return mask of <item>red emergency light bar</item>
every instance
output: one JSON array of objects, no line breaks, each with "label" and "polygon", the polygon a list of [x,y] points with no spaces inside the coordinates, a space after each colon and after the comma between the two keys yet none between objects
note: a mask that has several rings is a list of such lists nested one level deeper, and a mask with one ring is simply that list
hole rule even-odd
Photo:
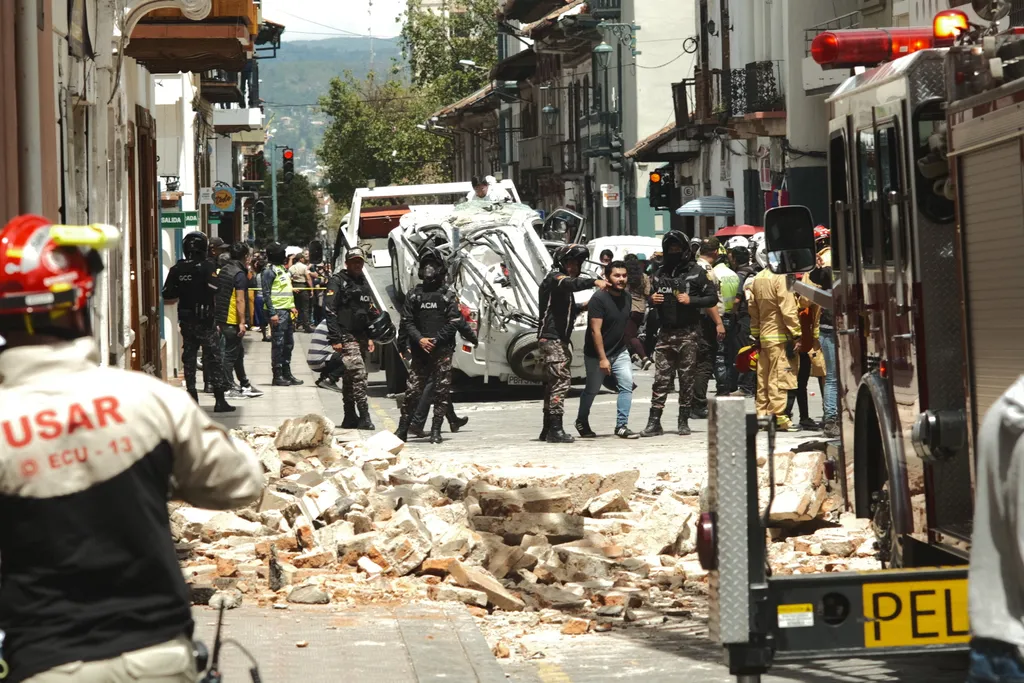
[{"label": "red emergency light bar", "polygon": [[858,29],[827,31],[816,36],[811,45],[811,57],[820,65],[827,68],[851,68],[859,66],[872,66],[899,58],[920,50],[940,46],[934,37],[932,27],[914,28]]}]

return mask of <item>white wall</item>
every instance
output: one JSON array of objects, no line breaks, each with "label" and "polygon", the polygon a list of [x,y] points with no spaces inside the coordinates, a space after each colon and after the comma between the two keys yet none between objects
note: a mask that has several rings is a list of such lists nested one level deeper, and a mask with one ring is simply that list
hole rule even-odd
[{"label": "white wall", "polygon": [[218,136],[215,141],[214,145],[215,163],[215,172],[212,179],[214,183],[220,181],[232,185],[234,184],[233,171],[233,144],[230,136]]}]

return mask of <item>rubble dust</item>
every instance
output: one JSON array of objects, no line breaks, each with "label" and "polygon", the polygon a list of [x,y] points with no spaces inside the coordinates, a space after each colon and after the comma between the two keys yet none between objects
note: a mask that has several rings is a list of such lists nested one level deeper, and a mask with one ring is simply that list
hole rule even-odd
[{"label": "rubble dust", "polygon": [[[539,657],[555,638],[589,637],[618,628],[645,628],[664,623],[669,616],[706,619],[707,575],[696,558],[696,524],[708,497],[700,483],[675,481],[667,472],[649,490],[638,486],[638,470],[607,473],[572,471],[537,465],[493,468],[406,457],[403,443],[386,430],[365,439],[356,431],[340,430],[320,415],[287,420],[279,429],[262,427],[232,432],[250,444],[263,464],[266,487],[259,502],[229,513],[169,504],[171,530],[194,604],[232,609],[245,602],[285,610],[291,605],[329,605],[338,611],[364,604],[436,600],[462,603],[477,618],[497,658]],[[816,451],[774,455],[775,491],[770,510],[769,559],[775,575],[877,569],[870,522],[838,511],[838,499],[824,475],[825,454]],[[760,501],[767,507],[769,474],[763,459],[759,464]]]}]

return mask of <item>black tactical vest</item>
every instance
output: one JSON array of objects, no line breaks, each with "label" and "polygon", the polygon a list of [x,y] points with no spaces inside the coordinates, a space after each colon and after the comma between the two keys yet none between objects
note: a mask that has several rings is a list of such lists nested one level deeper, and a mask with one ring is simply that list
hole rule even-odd
[{"label": "black tactical vest", "polygon": [[453,291],[446,287],[433,290],[428,290],[418,285],[411,294],[413,311],[414,323],[416,327],[424,337],[433,338],[447,323],[447,310],[452,299]]},{"label": "black tactical vest", "polygon": [[652,280],[652,294],[662,294],[665,302],[657,306],[662,329],[685,329],[699,322],[699,311],[691,306],[677,303],[676,294],[684,293],[692,295],[701,293],[696,290],[696,286],[701,280],[701,275],[705,273],[702,268],[692,261],[687,265],[681,265],[671,272],[662,267],[661,271]]},{"label": "black tactical vest", "polygon": [[371,289],[365,276],[355,277],[343,270],[336,275],[340,285],[338,294],[337,313],[339,323],[342,329],[354,334],[364,333],[372,322],[371,309],[373,305]]},{"label": "black tactical vest", "polygon": [[213,272],[212,265],[208,262],[200,262],[185,260],[181,260],[173,267],[169,277],[175,290],[178,294],[178,309],[179,319],[184,320],[196,319],[201,320],[212,320],[214,311],[214,291],[209,285]]}]

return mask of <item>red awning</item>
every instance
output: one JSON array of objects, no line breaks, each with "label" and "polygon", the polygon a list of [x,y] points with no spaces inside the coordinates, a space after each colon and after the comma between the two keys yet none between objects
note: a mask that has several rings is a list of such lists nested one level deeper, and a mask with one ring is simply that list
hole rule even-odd
[{"label": "red awning", "polygon": [[745,225],[726,226],[720,229],[713,235],[717,238],[739,236],[750,237],[758,233],[764,232],[764,228],[759,226]]}]

